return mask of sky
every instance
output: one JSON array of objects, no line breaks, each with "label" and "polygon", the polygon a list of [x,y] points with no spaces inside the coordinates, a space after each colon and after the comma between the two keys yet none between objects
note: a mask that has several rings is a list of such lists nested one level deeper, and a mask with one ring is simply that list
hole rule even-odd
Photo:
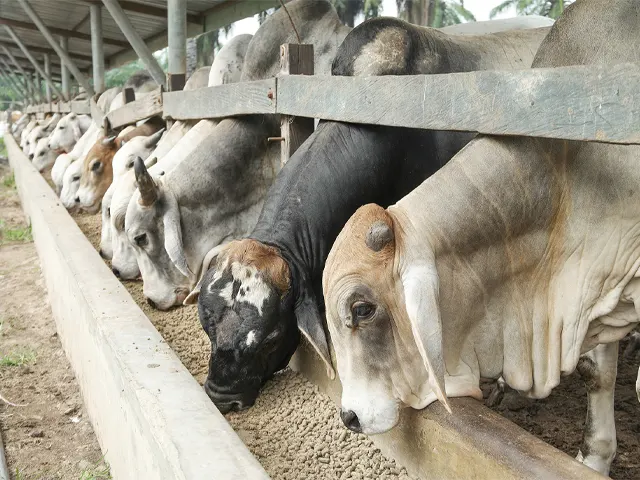
[{"label": "sky", "polygon": [[[467,9],[472,12],[478,21],[489,20],[489,12],[503,0],[465,0],[464,4]],[[230,32],[228,38],[241,34],[254,34],[257,30],[259,26],[258,22],[255,17],[250,17],[234,23]],[[382,16],[397,16],[397,11],[396,0],[383,0],[382,5]],[[503,13],[495,18],[507,18],[515,16],[515,8]],[[359,19],[360,23],[364,19]]]}]

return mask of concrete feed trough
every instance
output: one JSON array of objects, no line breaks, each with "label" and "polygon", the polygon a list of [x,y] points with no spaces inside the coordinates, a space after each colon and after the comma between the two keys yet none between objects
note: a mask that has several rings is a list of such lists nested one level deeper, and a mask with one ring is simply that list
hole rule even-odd
[{"label": "concrete feed trough", "polygon": [[[115,478],[193,479],[208,478],[241,479],[268,478],[267,473],[227,422],[209,400],[198,383],[181,362],[120,282],[115,278],[44,180],[22,153],[12,137],[6,134],[5,139],[25,213],[30,219],[60,337],[77,376],[92,423]],[[412,475],[421,478],[586,478],[604,478],[471,399],[452,399],[453,416],[436,404],[422,411],[406,411],[398,428],[386,434],[372,437],[373,443],[389,458],[394,459]],[[307,345],[303,345],[292,360],[292,368],[302,373],[335,401],[339,399],[340,383],[327,380],[324,368]],[[348,432],[331,441],[329,452],[309,457],[308,462],[342,462],[336,453]],[[267,469],[276,478],[313,478],[311,471],[279,471],[272,461]],[[341,466],[339,478],[361,478],[362,474]],[[267,466],[270,461],[238,430],[252,450]],[[314,430],[292,429],[282,435],[314,435]],[[368,440],[362,451],[378,456]],[[270,443],[279,443],[279,438],[268,438]],[[388,471],[376,470],[375,477]],[[229,418],[234,425],[240,425],[233,417]],[[315,438],[321,448],[324,440]],[[319,472],[315,478],[328,478]]]}]

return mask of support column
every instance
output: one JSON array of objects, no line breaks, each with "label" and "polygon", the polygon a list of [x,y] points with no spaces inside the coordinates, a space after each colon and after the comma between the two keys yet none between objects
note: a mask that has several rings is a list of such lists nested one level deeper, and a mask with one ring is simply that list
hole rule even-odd
[{"label": "support column", "polygon": [[42,103],[42,96],[41,79],[39,73],[36,71],[33,78],[35,88],[36,96],[36,97],[39,103]]},{"label": "support column", "polygon": [[171,91],[182,90],[185,86],[187,66],[186,62],[187,22],[187,0],[168,0],[168,64],[167,89]]},{"label": "support column", "polygon": [[104,77],[105,69],[103,42],[102,25],[101,6],[97,4],[90,4],[91,35],[92,54],[93,72],[93,85],[96,93],[102,93],[105,89],[105,81]]},{"label": "support column", "polygon": [[[45,73],[51,77],[51,62],[50,55],[48,54],[44,54],[44,65]],[[52,99],[51,86],[48,80],[45,84],[46,101],[51,105]]]},{"label": "support column", "polygon": [[[63,101],[70,99],[70,73],[67,67],[64,59],[60,56],[61,70],[61,87],[63,95]],[[60,36],[60,47],[63,52],[68,55],[68,37]]]},{"label": "support column", "polygon": [[[23,9],[45,38],[49,44],[65,62],[68,68],[77,80],[84,88],[88,95],[92,96],[94,93],[93,89],[88,80],[80,71],[66,52],[64,52],[55,40],[49,30],[28,2],[27,0],[18,0]],[[62,93],[53,88],[58,95],[62,96]]]},{"label": "support column", "polygon": [[[160,66],[149,48],[130,22],[129,18],[120,5],[117,0],[101,0],[116,23],[127,39],[136,53],[143,63],[158,85],[165,86],[165,73]],[[27,0],[19,0],[21,3]]]},{"label": "support column", "polygon": [[3,25],[5,29],[10,36],[14,42],[22,51],[29,60],[34,67],[37,73],[39,74],[52,84],[52,87],[58,95],[62,96],[62,94],[58,88],[55,85],[49,76],[43,70],[24,44],[15,33],[11,27],[7,25]]}]

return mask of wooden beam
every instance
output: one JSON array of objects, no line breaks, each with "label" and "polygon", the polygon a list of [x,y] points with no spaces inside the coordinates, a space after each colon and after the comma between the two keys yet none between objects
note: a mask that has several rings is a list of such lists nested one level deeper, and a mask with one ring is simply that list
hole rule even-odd
[{"label": "wooden beam", "polygon": [[347,122],[440,130],[468,131],[498,135],[517,135],[626,144],[640,144],[640,64],[629,63],[616,65],[598,66],[594,65],[511,71],[487,71],[438,75],[363,77],[328,77],[286,76],[278,78],[277,113],[318,118]]},{"label": "wooden beam", "polygon": [[[47,27],[32,7],[27,0],[18,0],[18,2],[29,17],[34,23],[43,36],[49,44],[56,52],[58,56],[64,60],[66,68],[68,68],[80,85],[84,88],[88,95],[93,95],[94,92],[92,86],[76,65],[66,52],[62,49],[53,36],[54,32]],[[9,25],[4,28],[10,30]],[[15,41],[14,35],[11,35],[14,40]],[[61,96],[63,94],[56,92]]]},{"label": "wooden beam", "polygon": [[[120,0],[119,3],[123,10],[148,16],[166,19],[167,17],[167,9],[160,7],[132,1]],[[203,18],[199,13],[187,13],[187,22],[202,25]],[[101,0],[64,0],[67,2],[82,5],[87,5],[102,4]]]},{"label": "wooden beam", "polygon": [[[74,38],[91,42],[91,35],[69,30],[47,26],[48,30],[53,34],[66,36],[70,38]],[[0,25],[6,25],[17,28],[35,31],[38,31],[38,27],[33,23],[11,19],[4,17],[0,17]],[[127,47],[130,45],[125,41],[113,39],[105,38],[103,43],[110,45],[122,47]]]},{"label": "wooden beam", "polygon": [[[284,114],[281,118],[281,165],[283,166],[295,152],[314,131],[314,119],[306,117],[292,117]],[[281,47],[281,75],[314,75],[314,54],[313,45],[289,44],[283,44]]]},{"label": "wooden beam", "polygon": [[233,115],[260,114],[276,114],[275,96],[276,88],[276,78],[270,79],[208,87],[188,91],[164,92],[163,97],[164,117],[176,120],[193,120],[205,118],[220,118]]},{"label": "wooden beam", "polygon": [[153,116],[162,116],[163,112],[163,108],[162,87],[159,88],[135,101],[127,104],[117,109],[106,114],[109,127],[113,129],[119,128]]},{"label": "wooden beam", "polygon": [[[28,49],[32,52],[37,53],[56,55],[55,50],[49,48],[37,46],[23,42]],[[69,54],[71,58],[77,60],[90,63],[92,60],[91,56],[70,52]],[[0,38],[0,45],[2,45],[15,49],[16,47],[10,39],[6,38]]]}]

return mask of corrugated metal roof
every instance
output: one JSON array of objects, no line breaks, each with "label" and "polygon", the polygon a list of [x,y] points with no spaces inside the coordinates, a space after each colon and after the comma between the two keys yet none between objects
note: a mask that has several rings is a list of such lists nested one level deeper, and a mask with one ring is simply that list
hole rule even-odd
[{"label": "corrugated metal roof", "polygon": [[[103,5],[99,0],[29,0],[30,4],[47,27],[71,31],[90,36],[89,6],[93,3]],[[158,9],[167,10],[167,0],[143,0],[129,1],[121,0],[120,2],[137,32],[146,40],[157,38],[166,32],[167,26],[166,16],[158,16]],[[31,52],[36,59],[42,61],[44,49],[53,50],[32,22],[17,0],[0,0],[0,24],[9,24],[27,47],[35,47]],[[131,50],[130,46],[109,44],[108,40],[123,43],[126,39],[107,10],[103,7],[102,11],[104,50],[106,59],[120,53]],[[187,0],[187,8],[192,25],[212,8],[241,1],[250,1],[256,3],[258,12],[261,1],[249,0]],[[69,37],[69,50],[80,69],[87,71],[90,67],[91,43],[89,38],[77,38]],[[0,28],[0,44],[7,46],[16,57],[25,57],[9,37],[4,28]],[[152,12],[142,13],[146,7],[152,7]],[[52,59],[57,60],[55,54]]]}]

